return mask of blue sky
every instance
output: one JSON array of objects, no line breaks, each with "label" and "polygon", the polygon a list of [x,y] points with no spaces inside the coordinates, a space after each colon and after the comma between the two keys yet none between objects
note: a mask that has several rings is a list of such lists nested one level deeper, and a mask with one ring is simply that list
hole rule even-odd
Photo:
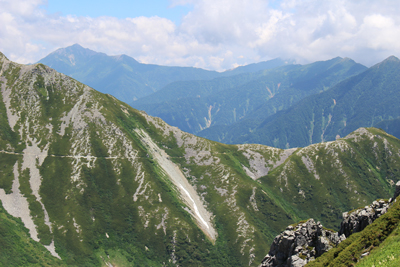
[{"label": "blue sky", "polygon": [[57,49],[77,43],[84,47],[111,55],[126,54],[141,62],[163,65],[191,66],[214,70],[230,69],[237,66],[276,58],[293,59],[300,63],[305,63],[330,59],[338,56],[351,58],[357,62],[370,66],[392,55],[400,57],[400,1],[388,0],[247,0],[162,0],[130,1],[124,0],[104,1],[72,0],[68,1],[50,0],[0,0],[0,51],[12,60],[21,63],[31,63],[36,62]]},{"label": "blue sky", "polygon": [[148,0],[144,1],[120,0],[116,1],[102,0],[92,1],[94,0],[47,0],[49,1],[42,6],[50,13],[60,13],[63,15],[67,15],[86,16],[95,18],[102,16],[108,16],[122,19],[127,18],[132,18],[142,16],[149,17],[156,16],[166,18],[176,23],[180,23],[181,18],[189,12],[194,6],[190,4],[176,6],[172,6],[171,1],[167,0]]}]

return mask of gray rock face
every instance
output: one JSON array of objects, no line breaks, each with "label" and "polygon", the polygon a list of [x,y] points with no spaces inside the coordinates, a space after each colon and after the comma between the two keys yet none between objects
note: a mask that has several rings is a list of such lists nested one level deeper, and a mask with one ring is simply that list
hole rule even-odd
[{"label": "gray rock face", "polygon": [[400,194],[400,182],[399,180],[396,184],[396,187],[394,195],[392,199],[394,201]]},{"label": "gray rock face", "polygon": [[295,227],[289,225],[286,230],[275,238],[268,254],[262,262],[261,266],[264,267],[276,266],[293,267],[298,267],[303,266],[308,262],[314,259],[322,254],[345,239],[345,236],[340,237],[335,232],[323,229],[322,225],[319,222],[315,223],[314,219],[309,219],[307,222],[299,224]]},{"label": "gray rock face", "polygon": [[[340,243],[353,233],[360,232],[367,226],[382,215],[386,213],[390,206],[391,201],[387,202],[383,200],[375,201],[369,206],[350,212],[343,213],[343,218],[339,232],[335,232],[323,229],[320,222],[315,223],[314,219],[310,219],[305,223],[298,224],[296,227],[288,226],[285,231],[275,238],[268,254],[263,260],[260,267],[301,267],[313,260]],[[393,202],[400,194],[400,181],[397,182]]]},{"label": "gray rock face", "polygon": [[389,207],[389,203],[388,203],[383,200],[374,201],[371,205],[361,209],[356,210],[350,213],[348,212],[343,213],[343,218],[339,232],[339,236],[343,234],[347,237],[354,233],[362,231],[365,227],[372,223],[374,220],[378,218],[385,213],[386,213]]}]

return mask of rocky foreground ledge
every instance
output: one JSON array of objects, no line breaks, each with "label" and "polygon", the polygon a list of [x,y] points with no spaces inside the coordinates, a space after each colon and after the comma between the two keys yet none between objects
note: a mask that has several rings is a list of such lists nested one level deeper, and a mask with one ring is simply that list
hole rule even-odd
[{"label": "rocky foreground ledge", "polygon": [[332,231],[323,227],[320,222],[315,222],[314,219],[310,219],[305,222],[301,222],[296,225],[290,225],[280,235],[276,236],[272,244],[269,252],[263,260],[260,267],[301,267],[313,260],[337,245],[353,233],[359,232],[388,211],[391,202],[395,200],[400,194],[400,180],[396,185],[396,190],[393,198],[388,201],[382,200],[375,201],[370,205],[363,208],[348,212],[343,213],[343,220],[339,232]]},{"label": "rocky foreground ledge", "polygon": [[308,262],[314,259],[338,244],[345,239],[345,235],[339,236],[338,233],[330,230],[324,229],[320,222],[315,223],[314,219],[310,219],[304,223],[300,223],[296,226],[289,225],[284,232],[277,236],[274,240],[269,253],[262,262],[261,266],[303,266]]}]

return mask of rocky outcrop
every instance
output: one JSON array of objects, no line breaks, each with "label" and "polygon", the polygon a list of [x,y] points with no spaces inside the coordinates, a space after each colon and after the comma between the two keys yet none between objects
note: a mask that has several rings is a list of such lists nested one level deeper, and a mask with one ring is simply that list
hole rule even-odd
[{"label": "rocky outcrop", "polygon": [[374,201],[370,206],[350,212],[343,213],[343,218],[339,232],[339,236],[343,234],[347,237],[354,233],[362,231],[365,227],[372,223],[374,220],[378,218],[385,213],[386,213],[389,207],[389,202],[382,200]]},{"label": "rocky outcrop", "polygon": [[371,205],[364,208],[355,210],[355,211],[343,213],[343,218],[339,232],[339,236],[343,234],[347,237],[354,233],[362,231],[364,228],[370,224],[376,219],[387,212],[391,202],[395,201],[400,194],[400,181],[396,182],[396,187],[394,195],[388,202],[384,200],[374,201]]},{"label": "rocky outcrop", "polygon": [[320,222],[315,223],[314,219],[309,219],[307,222],[298,224],[297,226],[288,226],[284,232],[277,236],[274,240],[269,253],[263,260],[261,265],[262,267],[277,266],[287,267],[291,266],[296,267],[303,266],[308,262],[314,259],[322,254],[345,239],[345,236],[339,237],[337,233],[323,228]]},{"label": "rocky outcrop", "polygon": [[399,180],[396,184],[396,187],[395,192],[393,198],[388,202],[391,202],[395,200],[396,200],[396,199],[400,194],[400,182]]},{"label": "rocky outcrop", "polygon": [[[275,238],[268,254],[263,260],[260,266],[263,267],[300,267],[306,264],[338,244],[353,233],[359,232],[378,218],[387,212],[391,201],[380,200],[374,202],[369,206],[349,212],[343,213],[343,218],[339,232],[330,231],[323,228],[320,222],[315,223],[314,219],[309,219],[307,222],[298,224],[296,227],[292,226],[288,226],[285,231]],[[396,190],[393,199],[400,195],[400,181],[396,185]]]}]

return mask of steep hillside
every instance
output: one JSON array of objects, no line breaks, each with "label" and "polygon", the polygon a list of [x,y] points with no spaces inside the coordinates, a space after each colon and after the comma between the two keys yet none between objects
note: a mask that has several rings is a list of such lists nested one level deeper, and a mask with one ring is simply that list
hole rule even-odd
[{"label": "steep hillside", "polygon": [[399,260],[400,252],[399,254],[400,241],[399,237],[400,231],[400,197],[398,197],[396,202],[388,211],[388,212],[377,219],[370,225],[366,227],[363,231],[353,234],[337,246],[324,254],[320,257],[305,266],[392,266],[399,266],[400,261]]},{"label": "steep hillside", "polygon": [[[347,58],[335,58],[330,60],[318,62],[306,65],[287,65],[268,70],[222,78],[218,78],[208,81],[201,81],[179,82],[172,83],[155,93],[132,103],[133,108],[145,110],[148,114],[162,118],[168,123],[185,131],[218,141],[226,139],[221,138],[225,133],[220,131],[222,126],[229,125],[239,121],[251,122],[250,129],[255,128],[266,118],[280,110],[286,109],[306,96],[323,91],[344,79],[364,71],[365,67]],[[199,132],[210,127],[207,131]]]},{"label": "steep hillside", "polygon": [[63,266],[62,262],[58,259],[50,254],[42,245],[34,241],[30,238],[29,231],[24,226],[20,219],[16,219],[7,213],[1,205],[0,208],[0,244],[1,248],[0,255],[0,266]]},{"label": "steep hillside", "polygon": [[304,146],[314,143],[333,140],[338,137],[343,137],[360,127],[370,127],[384,120],[397,119],[400,115],[400,108],[398,104],[400,100],[400,60],[393,56],[355,76],[351,77],[322,93],[307,97],[289,109],[278,113],[266,119],[256,128],[251,129],[238,125],[229,129],[224,139],[229,143],[258,143],[280,147],[291,147]]},{"label": "steep hillside", "polygon": [[[81,83],[41,64],[26,66],[13,63],[0,54],[0,162],[0,199],[5,210],[12,216],[21,220],[36,247],[41,244],[54,256],[53,261],[70,266],[133,265],[150,266],[257,266],[264,256],[273,238],[288,224],[311,217],[318,219],[325,225],[336,225],[342,212],[392,194],[391,183],[398,181],[400,167],[400,141],[378,129],[361,129],[344,139],[299,149],[285,150],[258,145],[224,145],[191,135],[167,124],[161,120],[138,111],[110,96],[102,94]],[[0,242],[7,242],[7,238],[0,234]],[[8,265],[18,265],[17,258]],[[0,227],[5,227],[5,222],[1,219]]]}]

